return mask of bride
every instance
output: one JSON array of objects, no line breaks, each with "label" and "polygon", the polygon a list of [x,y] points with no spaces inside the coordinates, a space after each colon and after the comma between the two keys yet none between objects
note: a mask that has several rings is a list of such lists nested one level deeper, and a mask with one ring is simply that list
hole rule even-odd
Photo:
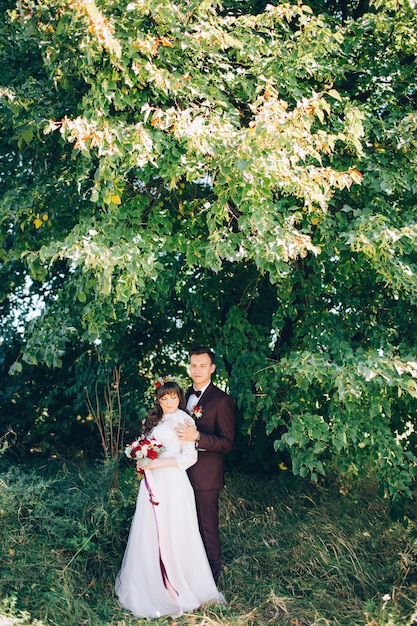
[{"label": "bride", "polygon": [[156,389],[156,404],[149,414],[142,428],[142,436],[153,437],[164,446],[164,451],[147,465],[137,460],[138,469],[144,471],[144,478],[141,482],[135,511],[121,568],[116,578],[115,591],[121,605],[138,617],[157,618],[164,615],[175,617],[211,602],[226,603],[223,595],[217,590],[199,531],[194,495],[186,470],[197,462],[197,451],[193,442],[180,442],[175,428],[182,423],[194,421],[184,410],[185,406],[183,392],[175,382],[166,382]]}]

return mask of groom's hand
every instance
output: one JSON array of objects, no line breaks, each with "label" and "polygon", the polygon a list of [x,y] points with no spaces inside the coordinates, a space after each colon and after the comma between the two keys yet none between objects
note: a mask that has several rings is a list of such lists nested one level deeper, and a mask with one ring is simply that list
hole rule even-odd
[{"label": "groom's hand", "polygon": [[176,431],[178,436],[181,441],[188,441],[197,442],[199,438],[199,434],[198,431],[194,425],[186,423],[187,424],[181,424],[176,427]]}]

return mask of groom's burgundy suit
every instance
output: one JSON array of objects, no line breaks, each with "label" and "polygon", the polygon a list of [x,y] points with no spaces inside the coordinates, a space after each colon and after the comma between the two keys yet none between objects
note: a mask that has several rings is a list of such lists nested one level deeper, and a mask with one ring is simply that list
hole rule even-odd
[{"label": "groom's burgundy suit", "polygon": [[[196,426],[200,434],[198,459],[197,463],[187,470],[195,493],[197,510],[201,533],[214,578],[217,582],[220,573],[222,560],[219,527],[218,503],[220,490],[224,484],[223,454],[231,450],[233,446],[235,433],[235,411],[233,399],[227,394],[210,382],[197,404],[202,408],[202,417],[196,420]],[[186,397],[187,401],[193,390],[193,386],[187,390]]]}]

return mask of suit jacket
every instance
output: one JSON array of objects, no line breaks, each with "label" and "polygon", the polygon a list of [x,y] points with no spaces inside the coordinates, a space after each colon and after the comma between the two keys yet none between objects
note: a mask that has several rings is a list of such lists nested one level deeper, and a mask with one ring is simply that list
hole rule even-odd
[{"label": "suit jacket", "polygon": [[[224,484],[223,454],[231,450],[234,444],[235,430],[235,409],[233,399],[219,388],[210,382],[197,404],[203,410],[201,418],[195,420],[197,429],[200,433],[198,462],[187,470],[191,482],[195,490],[220,490]],[[187,401],[192,390],[192,386],[187,390],[186,397]]]}]

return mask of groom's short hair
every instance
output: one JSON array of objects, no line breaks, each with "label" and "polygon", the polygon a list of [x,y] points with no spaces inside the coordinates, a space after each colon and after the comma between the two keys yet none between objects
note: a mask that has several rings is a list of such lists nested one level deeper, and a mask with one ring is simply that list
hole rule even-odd
[{"label": "groom's short hair", "polygon": [[208,354],[212,364],[215,364],[215,355],[214,353],[209,347],[205,346],[197,346],[189,351],[189,358],[193,355],[197,355]]}]

